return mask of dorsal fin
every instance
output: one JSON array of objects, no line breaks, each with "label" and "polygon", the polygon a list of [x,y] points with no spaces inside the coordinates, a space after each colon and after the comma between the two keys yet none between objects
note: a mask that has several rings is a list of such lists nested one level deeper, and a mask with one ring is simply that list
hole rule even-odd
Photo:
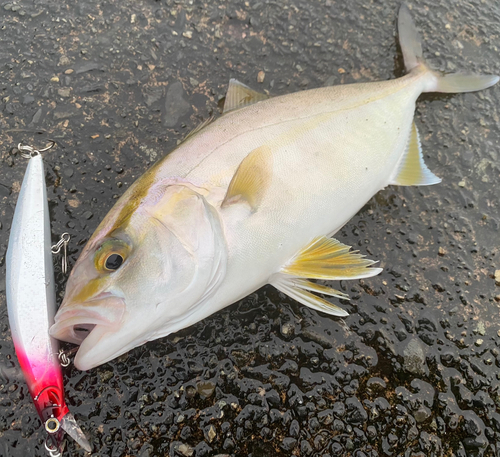
[{"label": "dorsal fin", "polygon": [[407,186],[414,185],[430,185],[440,183],[441,179],[434,175],[428,168],[424,162],[418,131],[414,121],[412,125],[406,151],[395,174],[390,180],[390,184]]},{"label": "dorsal fin", "polygon": [[251,105],[255,103],[270,98],[267,94],[260,93],[252,89],[235,79],[230,79],[223,109],[223,115],[231,111]]},{"label": "dorsal fin", "polygon": [[215,115],[212,115],[204,121],[202,122],[186,135],[181,142],[185,142],[188,139],[193,136],[207,126],[215,119]]},{"label": "dorsal fin", "polygon": [[249,204],[253,213],[257,209],[270,183],[272,175],[272,155],[270,146],[263,145],[250,152],[244,160],[240,164],[230,183],[225,198],[220,206],[225,207],[233,203],[244,201]]}]

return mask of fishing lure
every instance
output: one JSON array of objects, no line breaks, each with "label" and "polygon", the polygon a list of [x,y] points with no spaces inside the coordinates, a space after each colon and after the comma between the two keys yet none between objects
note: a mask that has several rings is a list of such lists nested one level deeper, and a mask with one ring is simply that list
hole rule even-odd
[{"label": "fishing lure", "polygon": [[64,431],[87,451],[91,451],[90,444],[67,407],[64,398],[62,371],[58,356],[58,342],[48,334],[48,329],[53,323],[56,310],[55,288],[49,215],[43,164],[41,153],[53,147],[53,143],[40,151],[28,146],[19,145],[20,153],[29,160],[16,206],[10,234],[6,260],[6,291],[9,321],[17,357],[34,403],[40,418],[48,435],[44,444],[51,457],[61,456],[64,448]]}]

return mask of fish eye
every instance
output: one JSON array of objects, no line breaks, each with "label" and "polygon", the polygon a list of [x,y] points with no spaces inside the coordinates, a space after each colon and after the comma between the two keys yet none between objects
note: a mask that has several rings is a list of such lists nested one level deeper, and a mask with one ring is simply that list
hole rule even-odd
[{"label": "fish eye", "polygon": [[119,254],[114,253],[110,255],[106,258],[105,264],[105,268],[108,270],[117,270],[122,264],[124,260],[122,256]]},{"label": "fish eye", "polygon": [[117,239],[111,239],[104,242],[95,253],[94,262],[97,271],[104,274],[118,270],[129,256],[131,250],[131,246],[123,240]]}]

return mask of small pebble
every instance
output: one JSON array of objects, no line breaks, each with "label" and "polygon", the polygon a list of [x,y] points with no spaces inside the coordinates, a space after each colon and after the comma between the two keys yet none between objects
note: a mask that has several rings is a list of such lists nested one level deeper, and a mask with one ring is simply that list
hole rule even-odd
[{"label": "small pebble", "polygon": [[74,172],[72,168],[65,168],[63,171],[64,175],[69,178],[73,176]]},{"label": "small pebble", "polygon": [[197,383],[196,389],[202,398],[208,398],[212,395],[214,391],[216,386],[213,382],[207,381],[203,382],[203,381]]},{"label": "small pebble", "polygon": [[263,71],[259,71],[258,75],[257,76],[257,82],[259,83],[263,83],[265,78],[265,72]]},{"label": "small pebble", "polygon": [[295,446],[297,442],[298,441],[294,438],[290,437],[285,437],[282,442],[281,447],[284,451],[288,452],[292,451]]},{"label": "small pebble", "polygon": [[281,332],[283,336],[293,335],[295,328],[295,327],[292,323],[288,322],[286,322],[282,324],[281,328]]},{"label": "small pebble", "polygon": [[194,451],[192,447],[186,444],[179,445],[178,452],[187,457],[189,457],[193,455]]},{"label": "small pebble", "polygon": [[215,427],[212,425],[211,424],[206,432],[206,437],[209,443],[210,443],[214,440],[217,435]]},{"label": "small pebble", "polygon": [[61,56],[61,57],[58,64],[60,66],[66,66],[70,64],[70,62],[69,58],[65,56]]},{"label": "small pebble", "polygon": [[483,336],[486,334],[486,330],[485,325],[483,321],[479,321],[474,329],[474,332],[482,336]]},{"label": "small pebble", "polygon": [[415,411],[413,415],[415,419],[418,423],[421,423],[425,421],[431,416],[431,412],[430,409],[424,406],[422,406],[416,411]]},{"label": "small pebble", "polygon": [[64,98],[68,98],[70,95],[71,89],[69,88],[59,88],[57,91],[59,96],[63,97]]}]

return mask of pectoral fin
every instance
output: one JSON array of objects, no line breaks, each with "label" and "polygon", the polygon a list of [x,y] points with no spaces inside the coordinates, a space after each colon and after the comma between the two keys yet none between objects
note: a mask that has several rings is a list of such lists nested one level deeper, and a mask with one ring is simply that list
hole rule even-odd
[{"label": "pectoral fin", "polygon": [[235,79],[231,79],[228,88],[223,109],[223,115],[231,111],[239,109],[269,98],[269,95],[255,91],[244,84]]},{"label": "pectoral fin", "polygon": [[310,292],[314,292],[349,300],[348,295],[329,287],[309,281],[304,278],[309,278],[333,280],[368,278],[381,272],[382,268],[370,268],[375,262],[366,258],[355,251],[350,251],[350,247],[332,238],[320,237],[314,240],[294,257],[290,263],[285,266],[271,279],[270,284],[299,302],[314,309],[336,316],[347,316],[347,312],[333,304]]},{"label": "pectoral fin", "polygon": [[270,147],[264,145],[253,150],[240,164],[228,187],[226,195],[221,205],[223,208],[231,204],[245,201],[251,208],[252,212],[256,211],[260,204],[268,186],[271,180],[272,166],[272,155]]},{"label": "pectoral fin", "polygon": [[411,186],[412,185],[433,185],[441,182],[441,179],[434,175],[428,168],[424,162],[418,131],[415,123],[413,123],[411,129],[406,151],[395,174],[390,180],[390,184],[397,185]]}]

